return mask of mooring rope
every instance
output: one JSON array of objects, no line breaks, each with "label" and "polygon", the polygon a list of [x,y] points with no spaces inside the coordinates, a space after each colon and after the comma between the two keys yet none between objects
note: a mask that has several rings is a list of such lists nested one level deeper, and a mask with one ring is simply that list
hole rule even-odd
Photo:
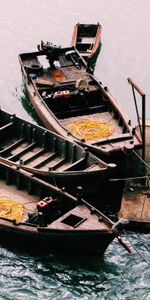
[{"label": "mooring rope", "polygon": [[[150,175],[146,175],[146,176],[131,177],[121,178],[113,178],[108,181],[123,181],[130,180],[145,179],[150,179]],[[150,169],[150,165],[142,159],[140,155],[137,153],[135,152],[137,151],[133,151],[134,153],[140,160],[144,165]]]},{"label": "mooring rope", "polygon": [[[133,246],[133,243],[126,237],[125,237],[128,243],[130,243],[130,244],[134,250],[142,259],[146,264],[150,265],[150,262],[137,250],[135,246]],[[126,282],[127,280],[130,281],[130,279],[128,278],[126,273],[124,273],[120,276],[122,276],[122,279],[123,277]],[[138,286],[134,281],[133,285],[137,288],[138,288]]]},{"label": "mooring rope", "polygon": [[150,165],[142,159],[140,155],[134,150],[133,149],[134,154],[139,158],[144,165],[150,169]]},{"label": "mooring rope", "polygon": [[129,237],[126,238],[127,240],[133,248],[135,251],[143,260],[144,261],[149,265],[150,265],[150,261],[149,261],[141,254],[139,250],[137,250],[137,249],[133,244],[129,238]]},{"label": "mooring rope", "polygon": [[142,176],[138,177],[132,177],[118,178],[112,178],[108,181],[122,181],[131,180],[144,179],[149,179],[149,176]]}]

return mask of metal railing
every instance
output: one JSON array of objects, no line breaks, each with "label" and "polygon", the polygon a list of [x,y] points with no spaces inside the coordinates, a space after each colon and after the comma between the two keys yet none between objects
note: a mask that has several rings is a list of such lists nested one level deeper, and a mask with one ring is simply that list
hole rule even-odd
[{"label": "metal railing", "polygon": [[[145,160],[145,124],[146,126],[145,122],[146,106],[146,97],[144,93],[142,91],[135,83],[131,78],[129,78],[127,79],[130,84],[131,84],[132,88],[133,95],[134,101],[137,117],[139,128],[141,134],[142,142],[142,158],[144,162]],[[135,93],[135,90],[141,95],[142,99],[142,127],[141,129],[140,117],[139,113],[138,106]]]}]

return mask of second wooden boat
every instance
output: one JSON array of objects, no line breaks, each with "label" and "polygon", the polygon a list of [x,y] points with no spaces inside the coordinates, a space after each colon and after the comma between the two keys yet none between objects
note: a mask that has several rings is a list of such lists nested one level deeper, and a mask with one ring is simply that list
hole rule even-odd
[{"label": "second wooden boat", "polygon": [[101,43],[101,35],[102,27],[99,23],[95,24],[83,24],[77,23],[74,27],[71,45],[75,47],[79,52],[86,62],[88,66],[94,69],[95,67],[96,60],[100,51]]},{"label": "second wooden boat", "polygon": [[19,170],[14,166],[9,166],[4,162],[0,162],[0,231],[1,243],[11,243],[14,247],[18,245],[27,248],[35,248],[42,251],[42,253],[56,251],[74,254],[76,255],[81,253],[85,255],[90,254],[102,255],[112,241],[117,235],[115,228],[115,224],[99,211],[79,197],[74,197],[62,190],[37,178],[23,170]]},{"label": "second wooden boat", "polygon": [[39,126],[30,123],[4,111],[0,110],[0,160],[5,161],[12,166],[14,165],[29,172],[38,176],[46,178],[57,186],[66,188],[73,192],[75,191],[77,186],[82,186],[83,191],[87,192],[87,190],[96,193],[108,180],[112,175],[114,168],[114,164],[107,164],[93,155],[87,150],[74,143],[70,142],[64,138]]}]

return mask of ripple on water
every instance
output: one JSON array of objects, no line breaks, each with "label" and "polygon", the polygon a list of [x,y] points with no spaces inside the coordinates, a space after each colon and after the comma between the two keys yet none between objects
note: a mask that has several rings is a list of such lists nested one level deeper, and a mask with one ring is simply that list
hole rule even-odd
[{"label": "ripple on water", "polygon": [[[87,0],[73,1],[69,0],[41,1],[19,0],[13,1],[5,0],[1,6],[0,26],[1,30],[1,45],[0,49],[1,67],[0,85],[1,93],[0,107],[30,121],[36,117],[22,91],[22,82],[20,68],[18,61],[18,54],[23,52],[34,51],[41,39],[63,45],[70,46],[73,26],[76,22],[91,23],[99,22],[103,25],[102,38],[102,50],[98,59],[96,69],[97,77],[112,90],[114,95],[125,107],[132,120],[134,113],[130,89],[126,81],[127,76],[131,76],[142,88],[149,100],[150,90],[149,80],[150,76],[149,60],[150,46],[149,38],[150,34],[150,20],[149,16],[150,6],[150,1],[122,0]],[[104,258],[94,258],[88,257],[76,258],[70,258],[53,255],[42,256],[25,253],[8,248],[0,247],[0,300],[33,300],[65,299],[74,300],[80,299],[117,300],[150,300],[150,294],[149,282],[150,274],[149,267],[139,254],[140,253],[145,259],[150,261],[150,235],[131,233],[128,237],[132,244],[139,252],[127,253],[115,239],[106,252]],[[150,101],[147,101],[147,111],[150,115]]]},{"label": "ripple on water", "polygon": [[[142,260],[136,252],[129,254],[114,240],[114,241],[109,247],[104,257],[100,258],[85,257],[71,258],[52,255],[42,256],[36,256],[18,251],[11,251],[8,249],[0,248],[0,260],[1,278],[0,282],[1,294],[2,299],[60,299],[120,299],[140,299],[149,299],[149,268],[145,261]],[[130,234],[130,239],[131,241],[143,255],[149,256],[148,249],[143,248],[143,242],[146,243],[150,235],[142,235],[142,239],[139,239],[141,235]]]}]

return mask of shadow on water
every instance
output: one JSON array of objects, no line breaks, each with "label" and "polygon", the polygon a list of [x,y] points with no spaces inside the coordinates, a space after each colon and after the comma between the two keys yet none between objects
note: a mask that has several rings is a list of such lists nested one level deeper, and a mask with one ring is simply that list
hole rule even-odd
[{"label": "shadow on water", "polygon": [[[8,263],[13,257],[13,262],[14,266],[17,266],[17,270],[24,268],[30,271],[31,280],[33,280],[32,276],[36,276],[36,282],[40,282],[41,280],[50,284],[54,283],[56,287],[60,285],[63,290],[66,285],[71,291],[71,295],[81,294],[85,294],[85,290],[86,288],[89,295],[91,287],[96,292],[98,284],[108,281],[107,275],[114,274],[111,276],[119,276],[120,272],[117,265],[113,262],[106,261],[104,256],[102,257],[86,256],[79,256],[65,255],[61,253],[53,254],[47,254],[29,251],[18,249],[13,249],[13,246],[9,247],[5,247],[5,249],[1,247],[1,253],[5,252],[4,256],[7,257]],[[46,289],[49,290],[49,285],[47,285]],[[23,271],[23,277],[25,272]],[[56,291],[55,294],[56,297]]]},{"label": "shadow on water", "polygon": [[[96,259],[91,257],[71,259],[72,258],[61,257],[54,255],[40,256],[35,254],[32,256],[26,253],[20,253],[20,251],[11,252],[5,249],[4,258],[8,257],[7,260],[7,266],[10,260],[13,267],[12,274],[9,274],[8,286],[10,285],[10,281],[15,284],[15,280],[16,276],[14,271],[15,269],[20,270],[20,274],[17,274],[17,281],[20,286],[20,292],[24,294],[29,297],[29,289],[37,296],[30,299],[51,299],[52,295],[56,300],[58,294],[58,299],[77,299],[81,298],[87,294],[89,298],[91,292],[95,294],[105,290],[104,286],[108,280],[107,275],[109,276],[109,272],[113,273],[116,276],[118,273],[117,269],[117,265],[105,263],[104,258]],[[66,287],[68,290],[68,297],[63,297],[64,291],[66,294]],[[39,290],[40,285],[41,287],[41,298],[38,298]],[[15,292],[16,296],[18,295],[17,289]],[[1,247],[1,253],[3,250]],[[21,287],[22,283],[24,285]],[[20,299],[16,297],[15,299]],[[47,296],[46,298],[43,296]],[[11,292],[12,295],[12,289]]]},{"label": "shadow on water", "polygon": [[[50,263],[57,262],[63,265],[67,265],[72,267],[75,265],[79,266],[84,269],[92,269],[96,271],[97,268],[109,267],[111,260],[110,258],[116,255],[120,254],[119,249],[123,249],[118,243],[117,239],[114,239],[112,243],[108,247],[103,255],[95,254],[88,254],[88,251],[81,252],[79,251],[73,251],[73,249],[69,252],[67,248],[47,248],[41,245],[29,243],[30,242],[23,243],[18,239],[14,240],[10,235],[9,240],[1,236],[0,239],[0,249],[12,253],[12,255],[19,256],[33,259],[38,260],[48,265]],[[114,251],[114,250],[117,246],[117,250]],[[122,251],[126,254],[125,250]]]},{"label": "shadow on water", "polygon": [[14,253],[17,253],[18,255],[22,255],[44,259],[45,259],[45,257],[49,258],[54,257],[52,258],[57,259],[63,262],[64,261],[69,263],[74,262],[85,265],[89,264],[90,261],[97,261],[102,260],[103,262],[104,256],[94,255],[89,255],[84,252],[84,253],[72,251],[69,252],[67,249],[60,248],[60,250],[58,247],[56,248],[53,247],[49,248],[42,247],[42,245],[38,246],[37,244],[35,245],[28,242],[26,243],[19,242],[19,240],[14,240],[10,235],[9,240],[3,239],[3,237],[1,237],[1,247],[2,247]]},{"label": "shadow on water", "polygon": [[35,110],[32,105],[30,100],[29,97],[28,93],[25,87],[23,85],[22,90],[22,95],[21,95],[19,100],[20,100],[22,105],[25,110],[32,118],[35,122],[37,124],[41,126],[42,126],[42,125],[37,115]]},{"label": "shadow on water", "polygon": [[96,63],[102,47],[102,43],[100,42],[96,52],[94,56],[91,58],[90,57],[87,63],[88,65],[87,70],[89,70],[89,72],[91,68],[93,74],[94,72],[96,67]]}]

